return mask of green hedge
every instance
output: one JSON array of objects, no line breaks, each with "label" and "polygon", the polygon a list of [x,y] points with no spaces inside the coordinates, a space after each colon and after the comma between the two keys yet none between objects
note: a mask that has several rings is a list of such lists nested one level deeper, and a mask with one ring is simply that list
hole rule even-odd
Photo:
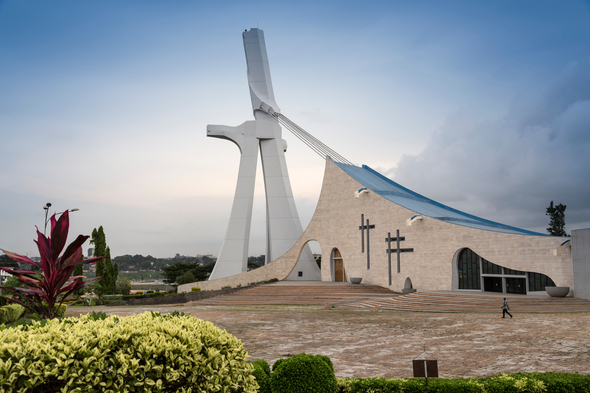
[{"label": "green hedge", "polygon": [[486,378],[460,379],[448,379],[436,378],[430,379],[427,388],[423,378],[400,379],[368,378],[352,379],[354,378],[338,379],[337,393],[420,393],[424,392],[441,393],[521,393],[525,392],[536,393],[590,393],[590,375],[552,373],[518,373],[508,375],[504,374]]},{"label": "green hedge", "polygon": [[20,318],[24,314],[25,308],[18,304],[13,304],[11,305],[7,305],[0,307],[0,324],[12,323]]},{"label": "green hedge", "polygon": [[69,318],[37,322],[32,325],[21,325],[0,330],[0,392],[54,392],[63,391],[102,392],[107,391],[120,392],[230,392],[253,393],[257,391],[258,386],[252,374],[254,367],[246,361],[247,355],[242,343],[233,336],[210,323],[178,313],[165,316],[147,312],[127,317],[86,315],[79,318]]}]

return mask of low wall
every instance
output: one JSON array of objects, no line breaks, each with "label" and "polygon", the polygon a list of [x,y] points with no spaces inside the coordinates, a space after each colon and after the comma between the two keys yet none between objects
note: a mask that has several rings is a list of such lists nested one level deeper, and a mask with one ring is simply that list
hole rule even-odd
[{"label": "low wall", "polygon": [[123,300],[111,303],[112,306],[127,305],[155,305],[174,304],[185,303],[231,293],[241,290],[243,288],[228,288],[223,290],[203,291],[191,292],[165,296],[147,298]]}]

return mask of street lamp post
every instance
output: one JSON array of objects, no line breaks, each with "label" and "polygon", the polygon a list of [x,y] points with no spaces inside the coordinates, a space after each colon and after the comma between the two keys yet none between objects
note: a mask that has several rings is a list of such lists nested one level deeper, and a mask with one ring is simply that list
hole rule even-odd
[{"label": "street lamp post", "polygon": [[[47,203],[43,208],[45,211],[45,215],[44,232],[44,236],[46,233],[46,229],[48,221],[48,213],[49,209],[52,205],[51,203]],[[60,215],[66,212],[66,211],[71,212],[79,211],[81,209],[77,208],[72,208],[74,209],[68,209],[68,210],[57,213],[54,214],[56,215]]]},{"label": "street lamp post", "polygon": [[48,220],[48,212],[49,208],[53,205],[50,203],[46,203],[46,204],[43,208],[45,211],[45,219],[44,232],[44,236],[46,232],[46,228]]}]

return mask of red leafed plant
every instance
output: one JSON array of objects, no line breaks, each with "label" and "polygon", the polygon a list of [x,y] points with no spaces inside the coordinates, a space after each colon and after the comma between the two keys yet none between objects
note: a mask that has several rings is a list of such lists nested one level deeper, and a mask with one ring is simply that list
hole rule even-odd
[{"label": "red leafed plant", "polygon": [[59,256],[65,246],[69,228],[69,218],[66,210],[57,221],[55,214],[51,217],[51,236],[47,237],[37,229],[38,238],[35,242],[39,250],[40,256],[40,264],[24,256],[2,250],[11,259],[18,262],[35,266],[41,269],[41,273],[30,270],[16,270],[0,267],[0,269],[16,277],[25,287],[0,287],[16,295],[11,301],[20,304],[34,313],[41,319],[51,319],[55,318],[57,310],[63,303],[67,296],[87,286],[100,279],[99,277],[86,281],[81,281],[85,276],[71,276],[76,265],[95,263],[104,257],[99,257],[82,260],[82,246],[89,236],[79,235],[66,249],[62,256]]}]

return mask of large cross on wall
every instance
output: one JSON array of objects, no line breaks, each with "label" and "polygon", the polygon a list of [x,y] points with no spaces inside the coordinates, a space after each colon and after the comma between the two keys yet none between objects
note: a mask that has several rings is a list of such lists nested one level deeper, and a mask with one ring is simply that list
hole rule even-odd
[{"label": "large cross on wall", "polygon": [[367,266],[367,270],[371,269],[370,268],[370,230],[375,228],[375,225],[370,225],[368,218],[365,225],[365,222],[364,214],[361,214],[361,226],[359,226],[359,230],[361,230],[361,252],[364,253],[365,251],[365,230],[366,232],[366,244]]},{"label": "large cross on wall", "polygon": [[[389,275],[389,285],[392,286],[391,258],[391,254],[393,253],[397,254],[397,273],[401,273],[400,258],[400,254],[406,252],[413,252],[413,248],[400,248],[400,242],[405,241],[405,237],[400,237],[399,230],[396,230],[396,237],[391,238],[391,233],[388,232],[388,236],[385,240],[387,243],[388,263]],[[393,249],[391,248],[392,242],[395,242],[395,248]]]}]

